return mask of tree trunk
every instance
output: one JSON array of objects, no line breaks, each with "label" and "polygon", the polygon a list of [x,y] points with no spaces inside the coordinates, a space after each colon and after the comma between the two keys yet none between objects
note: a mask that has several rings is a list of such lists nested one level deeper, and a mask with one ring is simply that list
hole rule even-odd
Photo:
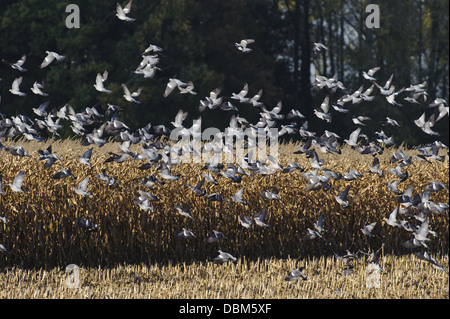
[{"label": "tree trunk", "polygon": [[300,82],[300,88],[302,109],[304,107],[307,118],[310,118],[313,114],[313,108],[311,94],[311,84],[310,79],[311,73],[310,69],[311,65],[311,48],[309,36],[310,31],[309,22],[309,0],[302,0],[302,29],[300,45],[301,49],[301,59]]},{"label": "tree trunk", "polygon": [[293,56],[294,62],[294,79],[293,95],[294,104],[297,108],[299,101],[298,97],[299,75],[299,34],[300,20],[299,22],[300,16],[300,3],[299,5],[300,0],[296,0],[295,3],[293,18],[294,34],[294,52]]},{"label": "tree trunk", "polygon": [[423,41],[422,37],[423,19],[423,4],[422,0],[419,0],[419,12],[418,41],[418,82],[421,83],[422,81],[422,57]]},{"label": "tree trunk", "polygon": [[339,64],[338,71],[339,80],[344,81],[344,0],[340,0],[340,28],[339,39],[338,60]]},{"label": "tree trunk", "polygon": [[439,23],[436,11],[436,7],[432,7],[431,10],[431,35],[430,33],[431,39],[431,47],[428,66],[428,89],[429,97],[433,99],[436,97],[436,90],[437,70],[439,61],[438,48],[438,38],[435,36],[439,34]]},{"label": "tree trunk", "polygon": [[333,41],[331,40],[335,37],[334,36],[332,28],[334,21],[334,11],[330,10],[329,9],[328,24],[328,37],[329,41],[328,46],[329,49],[328,54],[330,61],[331,73],[332,77],[336,72],[334,56]]}]

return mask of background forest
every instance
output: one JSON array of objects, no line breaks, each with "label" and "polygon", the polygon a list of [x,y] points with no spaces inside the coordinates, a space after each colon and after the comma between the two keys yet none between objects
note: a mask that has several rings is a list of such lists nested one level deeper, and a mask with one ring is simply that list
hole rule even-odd
[{"label": "background forest", "polygon": [[[222,129],[229,123],[229,116],[212,110],[198,111],[199,101],[219,86],[224,96],[240,91],[245,83],[249,83],[249,97],[263,89],[262,101],[270,110],[281,100],[286,111],[295,108],[305,115],[311,130],[321,134],[326,128],[346,138],[355,127],[350,119],[352,113],[370,116],[372,120],[364,130],[371,134],[381,128],[380,123],[388,116],[397,120],[401,127],[382,128],[393,135],[397,143],[405,142],[410,146],[432,142],[435,138],[424,133],[413,123],[436,97],[448,100],[449,91],[449,0],[403,0],[399,1],[331,0],[207,0],[134,0],[130,15],[137,21],[127,22],[115,18],[116,1],[0,0],[0,58],[15,62],[25,53],[27,72],[23,74],[4,63],[0,64],[0,111],[8,116],[20,113],[33,117],[32,109],[49,100],[51,107],[60,108],[69,102],[76,111],[92,105],[104,114],[108,102],[122,107],[121,119],[134,130],[149,123],[169,125],[180,108],[190,113],[186,123],[202,114],[202,128],[213,126]],[[378,95],[375,101],[351,106],[351,113],[338,115],[332,123],[326,123],[314,116],[313,111],[323,100],[325,92],[312,87],[316,73],[332,78],[336,73],[341,82],[352,91],[363,85],[365,89],[371,84],[362,77],[362,72],[376,66],[381,67],[376,76],[382,86],[393,72],[396,88],[427,82],[428,102],[417,105],[401,100],[402,108],[391,105]],[[141,60],[141,55],[150,43],[163,47],[158,73],[151,79],[132,73]],[[164,98],[163,93],[169,77],[194,82],[196,95],[176,94]],[[368,29],[365,24],[368,3],[378,4],[380,9],[380,28]],[[80,28],[66,28],[66,6],[72,2],[80,7]],[[47,50],[57,52],[67,57],[59,65],[43,69],[38,68]],[[120,84],[125,82],[132,91],[142,86],[141,104],[125,102]],[[110,72],[105,86],[114,92],[102,95],[94,89],[96,73]],[[7,92],[13,80],[20,75],[24,76],[22,86],[28,95],[23,99]],[[255,39],[251,53],[243,54],[234,47],[234,43],[247,38]],[[438,139],[448,145],[448,118],[436,123],[436,131],[443,132]],[[29,89],[35,81],[44,82],[48,98],[32,94]],[[247,105],[239,108],[239,115],[256,122],[259,113]],[[314,60],[313,45],[321,41],[329,50]],[[67,127],[64,138],[72,132]]]}]

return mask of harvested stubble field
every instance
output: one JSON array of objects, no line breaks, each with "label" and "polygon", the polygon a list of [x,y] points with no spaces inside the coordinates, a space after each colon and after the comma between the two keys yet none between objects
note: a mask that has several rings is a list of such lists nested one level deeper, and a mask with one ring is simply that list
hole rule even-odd
[{"label": "harvested stubble field", "polygon": [[[449,298],[449,273],[437,270],[411,255],[397,256],[388,255],[381,258],[380,263],[386,272],[378,277],[368,271],[368,260],[363,258],[355,266],[353,275],[344,275],[344,263],[331,257],[308,258],[301,261],[293,259],[268,259],[252,261],[239,260],[237,264],[230,263],[219,265],[212,263],[195,262],[191,264],[181,263],[163,265],[120,265],[113,268],[79,268],[79,288],[71,288],[66,285],[67,274],[60,268],[45,270],[28,270],[13,268],[0,272],[0,298],[50,298],[54,299],[87,298],[101,298],[124,299],[128,298],[179,299],[333,299],[367,299],[406,298],[410,299],[427,298]],[[306,281],[285,282],[284,277],[291,269],[300,265],[305,267],[304,273],[307,277]],[[448,265],[448,256],[437,261]]]},{"label": "harvested stubble field", "polygon": [[[208,195],[215,192],[227,200],[217,203],[195,195],[185,184],[195,185],[204,173],[202,164],[180,164],[173,166],[172,175],[182,175],[179,180],[156,184],[152,191],[140,185],[143,178],[157,173],[155,168],[144,170],[137,168],[144,162],[129,160],[123,163],[104,163],[110,152],[117,152],[117,143],[109,143],[101,148],[94,148],[90,168],[78,162],[77,158],[87,150],[78,141],[66,140],[42,143],[18,142],[32,157],[19,157],[3,153],[0,162],[4,194],[0,196],[0,216],[7,218],[8,224],[0,222],[0,243],[8,250],[0,252],[0,289],[2,298],[140,298],[144,297],[161,298],[448,298],[448,272],[435,269],[432,264],[419,259],[413,253],[422,250],[406,248],[402,244],[411,238],[411,233],[388,225],[384,221],[397,205],[396,196],[387,190],[387,183],[397,179],[387,169],[398,165],[389,161],[395,149],[386,149],[378,158],[385,177],[367,173],[373,158],[369,155],[361,155],[347,146],[343,147],[341,155],[319,154],[325,163],[322,168],[342,173],[354,169],[364,173],[360,181],[331,180],[331,190],[305,191],[306,180],[299,171],[288,173],[277,172],[266,176],[251,174],[243,177],[241,184],[217,175],[218,185],[207,183],[203,186]],[[416,160],[404,169],[409,173],[408,179],[398,185],[403,192],[410,184],[418,194],[433,180],[449,186],[449,167],[447,150],[441,151],[446,157],[444,162],[434,161],[430,163]],[[379,263],[386,272],[379,281],[381,287],[369,288],[366,269],[369,261],[363,257],[354,264],[354,275],[343,276],[344,264],[332,254],[345,255],[346,250],[372,252],[383,246]],[[427,240],[428,251],[441,265],[448,266],[448,210],[443,214],[429,214],[429,227],[438,235]],[[304,154],[295,155],[298,145],[290,143],[279,145],[279,163],[284,167],[290,161],[296,162],[310,172],[314,170]],[[265,208],[268,212],[266,228],[246,229],[239,224],[240,214],[252,216]],[[81,284],[79,289],[70,289],[64,286],[65,266],[74,263],[80,267]],[[45,170],[36,151],[50,145],[62,161]],[[159,199],[151,203],[155,208],[154,212],[142,210],[134,203],[138,196],[138,189],[148,191]],[[312,228],[320,215],[325,215],[323,239],[304,240],[308,228]],[[307,281],[288,283],[283,280],[291,269],[304,266]],[[236,264],[215,265],[211,260],[218,255],[218,248],[238,258]],[[87,176],[91,176],[88,187],[93,196],[81,198],[71,189]],[[14,193],[7,186],[20,171],[27,171],[22,188],[25,193]],[[81,216],[100,226],[97,232],[89,232],[76,226],[75,222]],[[342,208],[333,197],[350,185],[348,208]],[[62,167],[70,169],[77,179],[55,180],[51,177]],[[103,171],[117,178],[117,186],[110,187],[94,177]],[[274,187],[278,187],[281,200],[265,201],[259,194]],[[448,188],[431,194],[430,200],[436,203],[448,203]],[[223,232],[227,238],[214,244],[204,242],[214,229]],[[192,219],[179,215],[174,207],[183,202],[191,207]],[[242,186],[248,205],[228,201]],[[185,228],[191,230],[198,238],[178,239],[173,235]],[[374,237],[366,237],[359,229],[372,222],[378,222],[373,231]],[[418,224],[413,216],[399,215],[399,219],[409,220],[414,226]],[[416,150],[401,149],[407,155],[417,154]],[[138,145],[131,150],[139,151]]]}]

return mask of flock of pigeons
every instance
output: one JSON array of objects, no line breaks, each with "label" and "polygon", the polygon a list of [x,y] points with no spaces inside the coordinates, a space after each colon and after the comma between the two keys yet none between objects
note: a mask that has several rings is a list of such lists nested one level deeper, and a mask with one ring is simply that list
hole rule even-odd
[{"label": "flock of pigeons", "polygon": [[[247,82],[239,93],[233,93],[231,97],[220,96],[221,88],[213,89],[209,95],[200,101],[199,111],[218,109],[224,112],[232,112],[230,128],[246,129],[256,136],[267,133],[270,128],[277,128],[277,138],[286,135],[300,135],[304,142],[294,154],[305,154],[310,160],[313,171],[308,172],[298,164],[291,161],[284,168],[279,164],[276,157],[268,155],[265,159],[254,160],[250,154],[258,145],[245,145],[249,155],[239,163],[223,165],[220,161],[222,153],[231,151],[224,142],[225,134],[220,132],[212,141],[203,143],[202,151],[213,151],[216,155],[202,168],[207,171],[196,185],[185,184],[198,196],[204,196],[214,202],[227,200],[217,193],[209,194],[202,188],[205,182],[219,184],[217,178],[226,178],[238,183],[249,174],[267,175],[280,171],[286,174],[299,170],[306,182],[306,191],[327,190],[331,188],[330,180],[360,180],[365,173],[385,176],[377,156],[383,153],[385,147],[394,144],[393,137],[380,130],[373,142],[361,130],[371,118],[354,115],[351,120],[357,127],[344,142],[361,154],[370,154],[374,160],[368,172],[363,173],[353,170],[343,173],[334,172],[323,167],[325,161],[319,158],[318,152],[340,154],[341,138],[335,133],[327,130],[321,135],[308,130],[308,122],[298,109],[292,109],[283,115],[281,101],[271,111],[260,101],[262,90],[253,96],[248,96],[249,88]],[[91,147],[78,160],[84,165],[91,166],[90,160],[95,146],[100,147],[112,140],[119,143],[120,150],[105,161],[121,163],[131,159],[145,161],[139,168],[143,170],[156,167],[158,173],[144,178],[141,185],[151,191],[156,185],[180,179],[180,175],[171,174],[172,167],[178,164],[180,154],[196,152],[191,142],[181,147],[162,143],[162,136],[170,136],[172,130],[164,125],[147,125],[134,131],[118,118],[122,108],[109,104],[103,115],[94,107],[87,107],[78,113],[68,103],[59,109],[48,110],[49,101],[32,110],[38,116],[33,119],[21,114],[9,117],[0,112],[0,138],[7,140],[22,136],[29,140],[40,142],[45,140],[39,135],[44,131],[58,137],[63,126],[60,121],[67,121],[75,135],[82,137],[82,145]],[[386,170],[397,180],[388,183],[388,190],[397,196],[398,206],[385,219],[387,226],[400,228],[411,233],[411,239],[403,244],[408,248],[420,248],[416,256],[429,262],[438,269],[445,270],[444,266],[440,265],[427,252],[429,237],[438,235],[429,228],[429,214],[442,214],[448,210],[448,204],[431,202],[429,194],[449,189],[445,184],[431,180],[421,193],[415,193],[412,185],[402,192],[397,189],[398,183],[408,180],[408,172],[404,169],[416,160],[428,162],[445,160],[444,156],[439,156],[439,149],[449,148],[437,139],[434,143],[417,148],[418,153],[414,157],[406,155],[400,150],[393,152],[390,163],[397,163],[397,167]],[[400,94],[410,93],[402,99],[407,103],[422,105],[427,102],[426,82],[397,90],[393,83],[393,75],[381,86],[375,76],[380,67],[376,67],[362,73],[369,86],[363,85],[355,91],[346,88],[336,76],[329,78],[317,74],[313,86],[327,91],[326,97],[314,111],[315,116],[326,122],[332,122],[334,112],[347,113],[346,105],[353,105],[376,98],[374,88],[392,107],[401,107]],[[425,113],[414,122],[424,133],[435,136],[440,134],[432,129],[436,122],[449,114],[448,102],[438,97],[426,107],[436,110],[427,120]],[[151,79],[159,68],[159,53],[164,49],[155,45],[150,45],[142,54],[142,60],[134,72]],[[192,81],[183,81],[171,77],[162,96],[167,97],[176,89],[181,94],[196,94]],[[253,217],[241,215],[239,219],[242,226],[251,230],[255,225],[259,227],[269,227],[266,220],[268,211],[264,210]],[[142,210],[154,211],[151,201],[158,201],[157,197],[146,191],[139,190],[139,196],[134,203]],[[303,240],[313,240],[325,236],[324,216],[320,216],[313,228],[308,228]],[[173,127],[188,136],[194,132],[196,123],[190,128],[182,125],[188,113],[180,110],[172,123]],[[250,106],[259,112],[260,118],[257,123],[251,123],[240,115],[237,103]],[[61,160],[52,150],[51,145],[47,149],[37,151],[46,169]],[[102,94],[111,94],[104,84],[108,78],[108,70],[97,74],[93,87]],[[132,0],[124,7],[117,3],[117,19],[129,22],[136,21],[130,16]],[[47,68],[50,64],[62,62],[65,57],[55,52],[47,51],[40,68]],[[143,88],[132,92],[122,83],[123,99],[130,103],[141,103],[138,98]],[[14,156],[31,157],[22,146],[11,145],[7,147],[0,143],[0,148]],[[73,191],[80,196],[89,196],[89,176],[73,187]],[[9,186],[13,192],[21,192],[26,172],[21,170]],[[265,201],[282,200],[279,190],[274,187],[260,194]],[[14,63],[3,60],[15,71],[26,73],[26,54]],[[9,92],[21,98],[27,95],[20,87],[22,80],[22,75],[14,80]],[[79,218],[76,222],[77,226],[90,231],[97,231],[100,226],[84,218]],[[334,197],[343,208],[350,207],[347,197],[351,186],[347,187]],[[114,187],[118,181],[104,170],[96,177],[110,187]],[[226,252],[219,250],[219,255],[213,259],[216,263],[235,262],[237,258]],[[344,256],[335,256],[346,261],[345,275],[351,273],[351,261],[359,258],[348,250]],[[308,278],[302,273],[302,268],[292,269],[285,279],[289,281]],[[234,44],[239,51],[248,53],[253,50],[247,46],[255,40],[246,39]],[[43,84],[36,81],[31,89],[32,93],[46,97]],[[222,233],[214,229],[207,242],[214,243],[227,237]],[[75,176],[61,164],[61,170],[52,177],[61,179]],[[230,200],[248,206],[242,188]],[[182,216],[193,218],[187,205],[179,205],[174,208]],[[327,47],[320,43],[314,43],[314,58],[327,51]],[[184,228],[174,237],[183,239],[197,236],[191,231]],[[375,222],[364,226],[360,231],[366,236],[372,236]],[[371,253],[373,267],[381,269],[378,263],[379,250]],[[130,150],[131,144],[142,144],[141,154]],[[399,126],[397,121],[387,117],[384,125]],[[398,220],[400,215],[416,220],[419,225],[415,226],[408,219]],[[291,124],[278,126],[279,120],[290,119]],[[1,177],[0,173],[0,195],[4,194]],[[6,224],[8,218],[0,216],[0,221]],[[0,244],[0,251],[7,251],[6,247]]]}]

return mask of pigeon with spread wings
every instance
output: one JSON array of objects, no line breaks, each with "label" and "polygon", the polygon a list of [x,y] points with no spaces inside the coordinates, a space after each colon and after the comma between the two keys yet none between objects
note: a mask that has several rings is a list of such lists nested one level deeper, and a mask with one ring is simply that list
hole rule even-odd
[{"label": "pigeon with spread wings", "polygon": [[236,41],[235,46],[238,50],[239,50],[244,53],[248,53],[252,51],[252,49],[247,47],[247,45],[255,42],[255,40],[253,39],[244,39],[237,43]]}]

